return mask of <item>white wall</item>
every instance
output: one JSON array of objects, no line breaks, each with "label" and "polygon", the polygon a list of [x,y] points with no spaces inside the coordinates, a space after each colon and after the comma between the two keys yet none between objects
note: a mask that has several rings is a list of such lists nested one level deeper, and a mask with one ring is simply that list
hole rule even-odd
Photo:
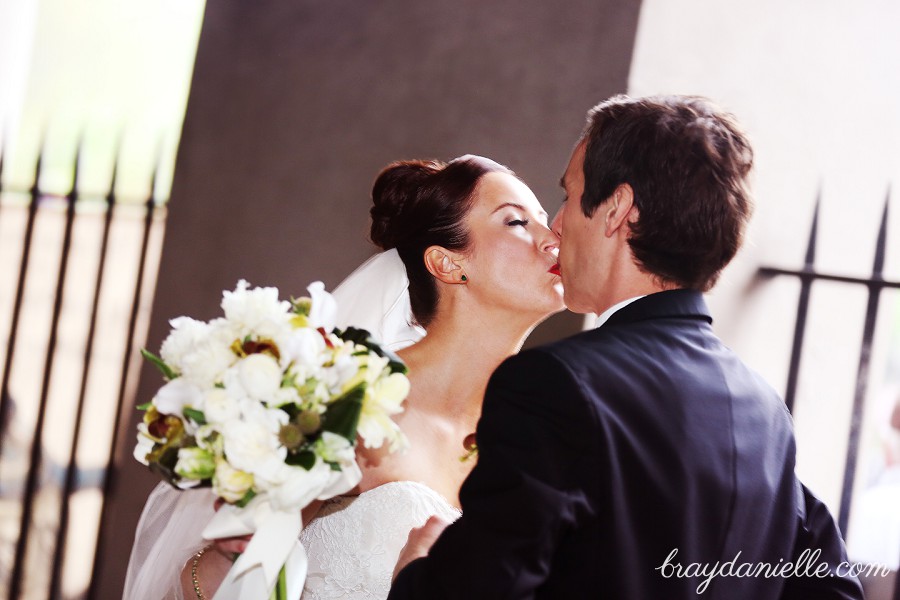
[{"label": "white wall", "polygon": [[[891,0],[864,0],[852,3],[839,0],[720,2],[716,0],[644,0],[629,87],[629,94],[688,93],[707,95],[734,112],[752,136],[756,152],[755,196],[758,202],[749,242],[709,298],[719,334],[782,393],[785,388],[799,284],[789,277],[763,282],[753,279],[760,265],[799,268],[802,264],[817,190],[821,189],[822,204],[816,265],[818,270],[866,277],[871,272],[877,229],[888,187],[892,181],[897,195],[900,155],[900,41],[895,29],[900,21],[900,4]],[[855,386],[866,299],[865,288],[835,284],[814,285],[798,394],[794,413],[798,444],[798,474],[838,513],[850,411]],[[884,386],[888,344],[900,343],[897,294],[885,294],[877,327],[868,405]],[[887,277],[900,281],[900,200],[895,199],[889,225]],[[869,409],[856,488],[870,476],[867,466],[879,452]]]}]

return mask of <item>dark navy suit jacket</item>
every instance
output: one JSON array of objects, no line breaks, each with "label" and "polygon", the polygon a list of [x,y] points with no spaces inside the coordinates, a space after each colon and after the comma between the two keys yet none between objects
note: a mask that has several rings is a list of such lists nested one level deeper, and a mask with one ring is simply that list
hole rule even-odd
[{"label": "dark navy suit jacket", "polygon": [[490,379],[477,431],[478,463],[460,490],[463,517],[446,529],[426,557],[412,562],[399,574],[389,599],[546,599],[681,600],[854,599],[863,597],[857,579],[841,574],[838,564],[847,560],[843,542],[827,509],[794,477],[795,445],[790,416],[778,394],[713,335],[710,314],[699,291],[677,290],[648,295],[619,310],[602,327],[547,346],[523,352],[505,361]]}]

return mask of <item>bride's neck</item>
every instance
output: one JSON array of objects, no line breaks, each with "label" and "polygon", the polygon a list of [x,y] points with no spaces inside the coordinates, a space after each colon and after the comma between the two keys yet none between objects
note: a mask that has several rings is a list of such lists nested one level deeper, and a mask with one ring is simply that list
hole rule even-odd
[{"label": "bride's neck", "polygon": [[429,326],[425,339],[399,353],[408,364],[417,402],[430,404],[432,409],[458,415],[473,427],[479,416],[486,386],[491,374],[502,361],[518,351],[533,326],[472,318],[472,314],[463,316],[458,311],[456,318],[450,315],[439,315]]}]

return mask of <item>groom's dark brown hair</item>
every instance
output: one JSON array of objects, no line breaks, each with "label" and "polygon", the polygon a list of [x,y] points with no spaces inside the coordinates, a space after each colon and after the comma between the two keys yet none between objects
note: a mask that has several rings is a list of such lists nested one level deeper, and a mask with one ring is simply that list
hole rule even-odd
[{"label": "groom's dark brown hair", "polygon": [[753,154],[749,142],[734,118],[705,98],[689,96],[662,96],[638,98],[616,96],[592,108],[582,138],[586,143],[584,166],[585,188],[581,200],[582,211],[589,217],[609,198],[620,184],[630,184],[640,216],[631,226],[629,245],[639,267],[666,282],[687,288],[705,291],[713,286],[720,272],[734,256],[741,245],[746,224],[752,211],[752,203],[747,181],[753,162]]}]

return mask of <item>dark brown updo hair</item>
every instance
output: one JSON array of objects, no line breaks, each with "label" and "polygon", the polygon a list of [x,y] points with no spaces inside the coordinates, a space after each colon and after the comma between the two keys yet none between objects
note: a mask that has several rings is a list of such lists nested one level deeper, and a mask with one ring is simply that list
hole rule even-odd
[{"label": "dark brown updo hair", "polygon": [[428,247],[435,245],[456,251],[465,251],[469,244],[469,233],[462,223],[473,203],[475,189],[481,177],[488,173],[499,172],[514,175],[511,170],[486,158],[467,155],[446,163],[434,160],[411,160],[392,163],[379,174],[374,183],[372,193],[373,206],[371,210],[372,221],[370,237],[373,242],[384,250],[396,248],[405,266],[410,284],[409,288],[412,311],[419,324],[426,327],[431,323],[437,309],[438,291],[435,280],[425,267],[424,252]]}]

